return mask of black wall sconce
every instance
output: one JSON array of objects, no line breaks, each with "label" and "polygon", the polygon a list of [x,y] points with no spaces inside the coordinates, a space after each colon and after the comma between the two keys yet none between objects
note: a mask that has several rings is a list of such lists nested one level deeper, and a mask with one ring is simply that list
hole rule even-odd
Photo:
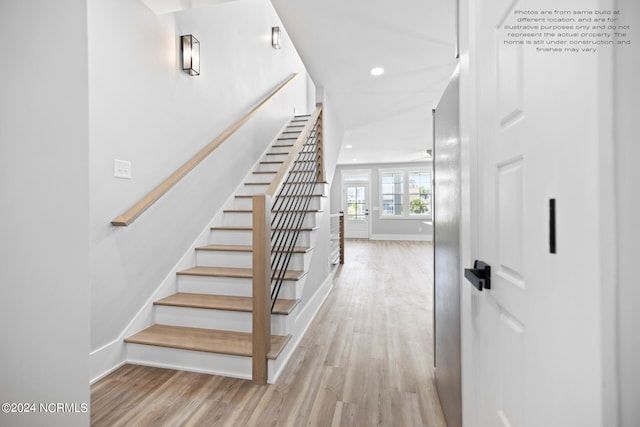
[{"label": "black wall sconce", "polygon": [[272,27],[272,47],[275,49],[280,49],[281,45],[280,44],[281,36],[281,32],[279,26],[276,26]]},{"label": "black wall sconce", "polygon": [[183,35],[181,38],[181,50],[182,70],[192,76],[196,76],[200,74],[200,42],[192,35]]}]

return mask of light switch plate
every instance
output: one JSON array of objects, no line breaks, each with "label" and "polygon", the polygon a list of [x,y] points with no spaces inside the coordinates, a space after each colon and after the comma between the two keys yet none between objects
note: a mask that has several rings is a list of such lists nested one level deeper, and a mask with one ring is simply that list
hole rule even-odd
[{"label": "light switch plate", "polygon": [[131,161],[120,160],[114,159],[114,177],[126,179],[131,179],[132,175],[131,174]]}]

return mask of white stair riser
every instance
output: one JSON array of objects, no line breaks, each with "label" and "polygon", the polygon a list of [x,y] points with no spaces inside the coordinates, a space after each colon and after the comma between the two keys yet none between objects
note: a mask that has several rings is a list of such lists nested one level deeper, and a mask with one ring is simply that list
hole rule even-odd
[{"label": "white stair riser", "polygon": [[268,185],[242,185],[236,194],[247,195],[263,194],[267,191]]},{"label": "white stair riser", "polygon": [[258,171],[278,171],[279,169],[282,165],[281,163],[270,163],[268,164],[258,164],[256,168],[253,170]]},{"label": "white stair riser", "polygon": [[211,230],[211,235],[210,242],[214,244],[244,245],[252,245],[252,231],[227,230],[215,230]]},{"label": "white stair riser", "polygon": [[[222,224],[225,226],[251,226],[252,224],[253,212],[224,212],[222,220]],[[315,227],[316,223],[316,213],[311,212],[306,214],[301,224],[299,224],[299,215],[297,215],[291,219],[287,220],[286,218],[282,219],[282,222],[279,222],[279,215],[275,219],[274,225],[285,224],[289,227],[297,226],[308,227]]]},{"label": "white stair riser", "polygon": [[270,183],[276,175],[271,173],[265,174],[261,173],[259,174],[252,174],[250,178],[252,182],[263,182]]},{"label": "white stair riser", "polygon": [[[241,197],[243,198],[235,198],[234,201],[233,209],[246,209],[251,210],[253,205],[251,198]],[[315,210],[322,210],[322,197],[312,197],[309,203],[308,209]]]},{"label": "white stair riser", "polygon": [[[252,252],[215,251],[204,250],[197,250],[196,253],[197,266],[217,266],[247,268],[252,268],[253,254]],[[294,253],[291,258],[289,268],[293,270],[304,270],[305,266],[305,254],[301,253]]]},{"label": "white stair riser", "polygon": [[[251,358],[247,357],[229,355],[186,350],[134,344],[128,343],[127,348],[127,363],[201,373],[225,376],[250,380],[252,371],[252,363]],[[286,360],[279,357],[276,361],[268,360],[269,382],[273,382],[273,375],[279,372]]]},{"label": "white stair riser", "polygon": [[265,155],[262,159],[264,161],[271,161],[273,160],[282,161],[286,159],[288,155],[288,152],[284,152],[277,150],[273,151],[271,151]]},{"label": "white stair riser", "polygon": [[[219,244],[252,245],[252,233],[249,231],[240,231],[236,230],[232,231],[226,230],[211,230],[211,242],[214,244]],[[306,247],[310,245],[312,231],[302,231],[299,235],[298,240],[296,245]]]},{"label": "white stair riser", "polygon": [[[275,206],[280,207],[287,208],[293,206],[299,206],[304,207],[304,204],[307,203],[306,198],[300,197],[284,197],[281,202],[278,200]],[[322,198],[320,197],[311,197],[306,208],[308,210],[321,210]]]},{"label": "white stair riser", "polygon": [[[205,309],[184,307],[178,307],[155,305],[155,322],[159,324],[220,330],[252,333],[252,313],[235,311]],[[271,328],[272,334],[279,335],[288,335],[286,315],[273,314],[271,317]]]},{"label": "white stair riser", "polygon": [[[178,278],[178,292],[239,296],[244,296],[248,297],[252,296],[252,279],[247,279],[193,276],[180,275]],[[298,288],[304,278],[300,281],[283,281],[280,297],[288,299],[296,299],[299,297]]]},{"label": "white stair riser", "polygon": [[251,378],[252,361],[250,357],[246,357],[204,352],[127,343],[127,361],[131,363],[197,372],[247,379]]},{"label": "white stair riser", "polygon": [[[245,185],[241,186],[237,194],[246,195],[253,195],[258,194],[265,193],[268,187],[268,184],[250,185]],[[305,192],[307,189],[306,185],[302,184],[292,184],[298,187],[304,187],[292,190],[296,192]],[[322,192],[322,184],[315,184],[315,189],[314,187],[313,193],[322,194],[326,194]],[[253,173],[252,176],[247,182],[258,182],[262,183],[266,181],[253,178]],[[291,185],[287,184],[284,186],[287,188]]]},{"label": "white stair riser", "polygon": [[[272,145],[270,152],[271,153],[284,153],[288,154],[293,148],[294,147],[287,147],[289,146],[281,147],[273,147]],[[280,145],[288,145],[286,144],[277,144]]]}]

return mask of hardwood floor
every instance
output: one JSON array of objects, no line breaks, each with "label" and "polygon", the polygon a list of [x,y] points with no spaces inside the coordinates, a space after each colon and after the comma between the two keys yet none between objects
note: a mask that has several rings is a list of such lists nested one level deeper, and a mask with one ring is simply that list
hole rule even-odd
[{"label": "hardwood floor", "polygon": [[91,386],[91,426],[415,426],[446,427],[434,385],[432,335],[432,246],[428,243],[347,240],[346,261],[337,273],[333,290],[276,384],[259,387],[248,381],[194,373],[130,365],[124,366]]}]

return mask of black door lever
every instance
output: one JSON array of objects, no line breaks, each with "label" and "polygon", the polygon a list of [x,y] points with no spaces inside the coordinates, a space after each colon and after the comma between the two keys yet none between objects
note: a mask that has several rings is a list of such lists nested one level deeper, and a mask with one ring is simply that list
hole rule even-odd
[{"label": "black door lever", "polygon": [[480,291],[484,289],[491,289],[491,284],[490,280],[491,274],[491,266],[480,260],[475,260],[473,269],[465,269],[464,272],[465,277],[470,281],[472,285]]}]

